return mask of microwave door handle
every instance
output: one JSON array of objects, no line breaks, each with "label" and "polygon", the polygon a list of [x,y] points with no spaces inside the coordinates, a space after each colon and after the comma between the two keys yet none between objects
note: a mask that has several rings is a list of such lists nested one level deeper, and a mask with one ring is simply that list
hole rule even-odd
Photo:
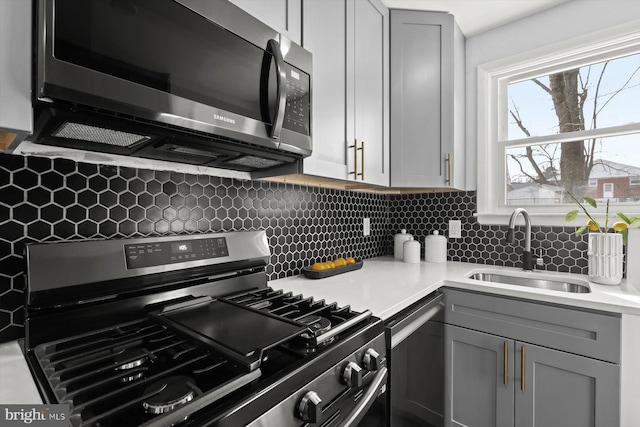
[{"label": "microwave door handle", "polygon": [[282,56],[279,43],[273,39],[269,39],[266,51],[273,55],[276,69],[277,79],[277,100],[274,115],[274,122],[270,131],[270,137],[274,139],[279,139],[283,124],[286,105],[286,97],[287,93],[286,88],[286,75],[283,56]]}]

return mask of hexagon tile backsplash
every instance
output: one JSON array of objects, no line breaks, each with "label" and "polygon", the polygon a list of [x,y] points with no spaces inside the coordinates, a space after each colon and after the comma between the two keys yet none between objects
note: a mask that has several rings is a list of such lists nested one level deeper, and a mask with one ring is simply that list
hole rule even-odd
[{"label": "hexagon tile backsplash", "polygon": [[[404,226],[424,244],[424,237],[435,229],[447,234],[448,219],[462,219],[464,239],[450,240],[448,260],[516,266],[519,262],[518,249],[502,245],[507,226],[493,227],[480,226],[472,215],[475,210],[475,192],[384,195],[268,182],[244,181],[200,175],[79,163],[70,160],[27,157],[0,154],[0,342],[23,337],[24,310],[23,247],[30,242],[100,238],[117,238],[265,229],[273,252],[267,273],[270,280],[298,274],[303,267],[316,260],[351,255],[365,259],[393,252],[393,235]],[[586,239],[573,236],[574,228],[534,228],[534,247],[543,249],[547,269],[586,273]],[[371,217],[371,236],[361,236],[362,217]]]}]

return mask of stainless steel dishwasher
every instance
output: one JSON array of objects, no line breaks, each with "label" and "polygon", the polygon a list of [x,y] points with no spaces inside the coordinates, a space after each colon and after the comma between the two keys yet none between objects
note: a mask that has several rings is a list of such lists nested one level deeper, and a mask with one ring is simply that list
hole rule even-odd
[{"label": "stainless steel dishwasher", "polygon": [[443,340],[444,330],[444,295],[437,290],[385,322],[389,374],[389,414],[391,427],[438,427],[444,425],[444,344]]}]

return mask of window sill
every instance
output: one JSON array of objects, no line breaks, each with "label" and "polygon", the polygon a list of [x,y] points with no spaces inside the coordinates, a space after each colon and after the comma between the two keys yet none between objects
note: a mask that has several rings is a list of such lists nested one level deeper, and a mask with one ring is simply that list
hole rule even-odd
[{"label": "window sill", "polygon": [[[531,226],[566,227],[573,227],[577,228],[584,225],[579,217],[573,221],[570,222],[566,222],[564,214],[550,213],[537,213],[528,211],[531,221]],[[507,213],[499,213],[491,214],[487,213],[483,214],[473,214],[481,225],[508,225],[511,214],[511,212]],[[524,221],[520,215],[516,222],[517,225],[524,225]]]}]

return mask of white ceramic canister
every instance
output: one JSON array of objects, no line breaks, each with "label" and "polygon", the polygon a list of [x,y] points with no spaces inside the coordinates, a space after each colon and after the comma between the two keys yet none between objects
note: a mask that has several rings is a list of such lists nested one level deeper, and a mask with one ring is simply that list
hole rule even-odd
[{"label": "white ceramic canister", "polygon": [[404,242],[408,240],[413,238],[412,235],[407,233],[406,229],[402,229],[400,233],[396,234],[394,237],[394,256],[396,259],[403,260],[403,246]]},{"label": "white ceramic canister", "polygon": [[411,237],[411,238],[403,243],[403,261],[407,263],[420,263],[420,243]]},{"label": "white ceramic canister", "polygon": [[442,263],[447,261],[447,239],[443,236],[439,235],[439,231],[434,231],[432,235],[427,236],[425,239],[425,261],[430,262],[438,263]]}]

